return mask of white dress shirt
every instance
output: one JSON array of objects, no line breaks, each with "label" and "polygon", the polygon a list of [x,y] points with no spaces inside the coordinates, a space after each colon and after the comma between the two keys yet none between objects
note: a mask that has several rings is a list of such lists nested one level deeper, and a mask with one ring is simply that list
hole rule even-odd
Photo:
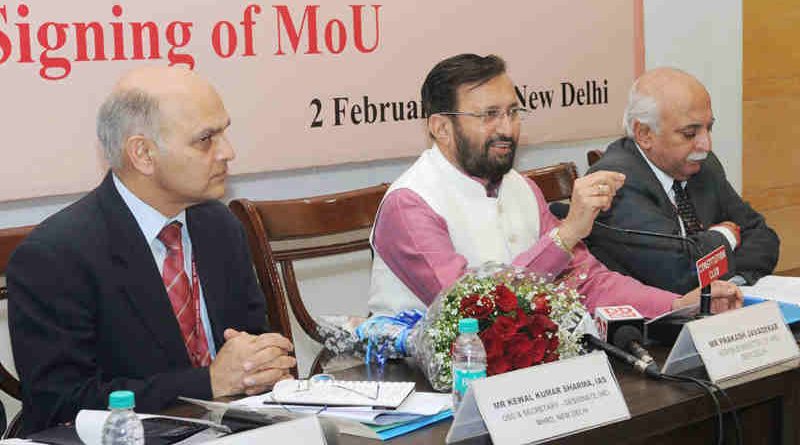
[{"label": "white dress shirt", "polygon": [[[182,211],[173,218],[167,218],[158,211],[140,199],[129,190],[115,174],[113,174],[113,182],[122,199],[133,214],[140,229],[151,250],[155,262],[161,275],[163,271],[163,266],[167,251],[166,247],[157,237],[162,228],[174,221],[179,221],[181,225],[181,235],[184,258],[184,270],[188,274],[192,269],[192,244],[186,221],[186,211]],[[200,308],[200,314],[208,345],[208,349],[212,360],[215,356],[216,352],[211,325],[204,299],[202,285],[199,290]]]},{"label": "white dress shirt", "polygon": [[[642,156],[645,160],[666,193],[673,206],[676,206],[675,193],[672,187],[675,179],[652,163],[636,142],[636,146]],[[713,226],[708,230],[713,230],[723,235],[730,245],[732,250],[737,247],[737,243],[735,235],[727,227],[719,226]],[[680,227],[680,232],[681,236],[686,236],[684,223],[676,211]],[[680,181],[681,186],[685,191],[686,181]]]}]

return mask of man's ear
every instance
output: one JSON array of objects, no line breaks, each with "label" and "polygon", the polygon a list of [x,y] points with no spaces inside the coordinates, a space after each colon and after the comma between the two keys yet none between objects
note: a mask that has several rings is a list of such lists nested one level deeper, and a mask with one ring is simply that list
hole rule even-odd
[{"label": "man's ear", "polygon": [[428,128],[429,132],[432,137],[440,147],[450,145],[453,129],[453,124],[451,119],[445,115],[435,114],[428,117]]},{"label": "man's ear", "polygon": [[125,142],[123,149],[123,153],[132,168],[142,174],[148,176],[153,174],[155,166],[154,156],[157,156],[158,147],[154,144],[152,140],[141,135],[135,135],[128,138]]},{"label": "man's ear", "polygon": [[634,138],[638,145],[644,150],[649,150],[653,145],[655,134],[653,130],[647,125],[642,123],[638,121],[634,121],[633,126]]}]

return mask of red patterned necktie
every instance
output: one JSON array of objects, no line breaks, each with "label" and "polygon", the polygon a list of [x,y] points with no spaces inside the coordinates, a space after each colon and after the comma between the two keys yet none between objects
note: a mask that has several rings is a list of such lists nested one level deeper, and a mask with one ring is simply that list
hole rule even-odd
[{"label": "red patterned necktie", "polygon": [[199,307],[199,282],[195,270],[194,262],[192,258],[192,283],[191,287],[184,265],[184,257],[181,238],[181,222],[174,221],[163,228],[157,237],[164,245],[167,251],[163,266],[162,277],[174,312],[176,316],[191,363],[195,367],[201,367],[210,365],[210,356],[206,336],[202,324]]},{"label": "red patterned necktie", "polygon": [[673,183],[672,189],[675,193],[676,209],[685,226],[686,236],[692,235],[702,230],[702,224],[700,223],[694,206],[690,200],[688,193],[682,186],[680,182],[676,180]]}]

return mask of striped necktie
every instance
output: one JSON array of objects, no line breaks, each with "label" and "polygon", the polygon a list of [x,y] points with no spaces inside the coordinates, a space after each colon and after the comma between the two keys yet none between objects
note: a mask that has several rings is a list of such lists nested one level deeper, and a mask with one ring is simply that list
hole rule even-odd
[{"label": "striped necktie", "polygon": [[157,238],[163,243],[167,250],[162,272],[162,277],[174,312],[191,362],[194,367],[201,367],[210,365],[210,356],[206,337],[200,316],[199,303],[199,281],[194,270],[194,260],[192,260],[192,286],[184,267],[184,256],[181,235],[181,222],[174,221],[163,228]]}]

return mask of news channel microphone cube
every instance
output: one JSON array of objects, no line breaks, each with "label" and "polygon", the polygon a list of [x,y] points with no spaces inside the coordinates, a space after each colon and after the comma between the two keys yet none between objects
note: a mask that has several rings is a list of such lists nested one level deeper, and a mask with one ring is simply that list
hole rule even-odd
[{"label": "news channel microphone cube", "polygon": [[607,342],[611,342],[617,329],[621,326],[626,325],[631,325],[637,328],[644,333],[644,318],[633,306],[627,305],[611,306],[597,307],[595,311],[595,324],[602,340]]}]

